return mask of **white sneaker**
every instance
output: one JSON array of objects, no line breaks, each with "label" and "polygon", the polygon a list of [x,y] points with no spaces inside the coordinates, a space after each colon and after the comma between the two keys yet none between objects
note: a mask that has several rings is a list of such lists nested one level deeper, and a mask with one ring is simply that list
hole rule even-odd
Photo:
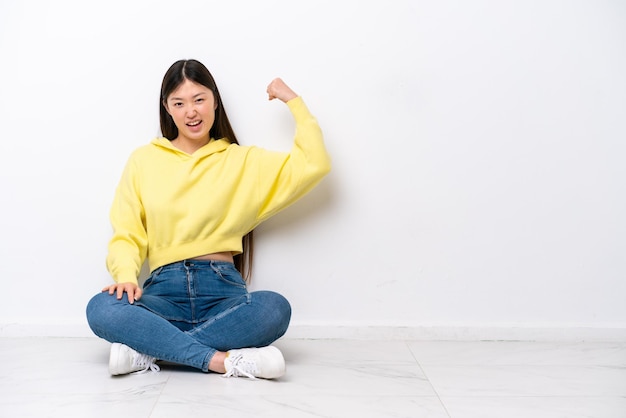
[{"label": "white sneaker", "polygon": [[138,353],[138,352],[123,344],[119,343],[113,343],[110,350],[109,369],[111,375],[119,375],[137,372],[143,372],[150,370],[157,372],[160,370],[159,366],[155,364],[156,359],[147,355]]},{"label": "white sneaker", "polygon": [[227,356],[224,363],[227,372],[221,377],[247,377],[253,379],[257,378],[270,379],[281,377],[285,372],[285,362],[282,354],[279,349],[273,346],[266,346],[268,347],[256,348],[233,349],[227,352]]}]

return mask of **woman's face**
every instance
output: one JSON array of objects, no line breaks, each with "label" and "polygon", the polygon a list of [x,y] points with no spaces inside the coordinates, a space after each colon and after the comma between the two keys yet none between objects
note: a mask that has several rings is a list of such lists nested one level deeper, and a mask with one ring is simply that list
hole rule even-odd
[{"label": "woman's face", "polygon": [[209,139],[209,132],[215,120],[215,111],[217,107],[212,91],[204,86],[185,79],[183,83],[167,97],[165,105],[168,112],[172,117],[174,122],[179,132],[177,140],[187,140],[195,142],[207,142]]}]

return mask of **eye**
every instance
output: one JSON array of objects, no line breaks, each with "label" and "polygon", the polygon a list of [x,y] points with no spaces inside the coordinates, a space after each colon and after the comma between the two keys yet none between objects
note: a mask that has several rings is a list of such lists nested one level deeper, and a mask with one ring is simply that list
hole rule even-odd
[{"label": "eye", "polygon": [[205,100],[202,98],[198,98],[197,100],[196,98],[196,103],[201,103]]},{"label": "eye", "polygon": [[183,105],[182,102],[176,102],[172,104],[174,105],[172,106],[177,107],[181,107]]}]

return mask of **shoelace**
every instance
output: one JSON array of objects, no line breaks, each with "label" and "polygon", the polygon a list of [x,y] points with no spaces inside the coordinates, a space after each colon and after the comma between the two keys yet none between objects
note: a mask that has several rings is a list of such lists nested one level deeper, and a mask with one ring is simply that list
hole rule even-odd
[{"label": "shoelace", "polygon": [[133,368],[138,367],[143,369],[135,371],[134,373],[141,374],[146,372],[150,370],[153,372],[159,372],[160,368],[155,362],[154,358],[144,354],[136,353],[133,358]]},{"label": "shoelace", "polygon": [[221,376],[225,378],[230,377],[240,377],[244,376],[254,380],[257,378],[253,374],[256,370],[256,363],[244,359],[243,355],[240,354],[231,359],[231,369]]}]

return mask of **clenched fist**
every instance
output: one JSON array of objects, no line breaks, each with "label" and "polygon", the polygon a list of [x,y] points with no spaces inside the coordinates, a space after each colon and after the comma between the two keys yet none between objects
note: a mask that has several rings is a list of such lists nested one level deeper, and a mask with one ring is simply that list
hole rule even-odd
[{"label": "clenched fist", "polygon": [[268,95],[270,100],[279,99],[285,103],[292,99],[297,97],[297,94],[290,88],[286,85],[282,79],[276,78],[268,85],[267,90]]}]

